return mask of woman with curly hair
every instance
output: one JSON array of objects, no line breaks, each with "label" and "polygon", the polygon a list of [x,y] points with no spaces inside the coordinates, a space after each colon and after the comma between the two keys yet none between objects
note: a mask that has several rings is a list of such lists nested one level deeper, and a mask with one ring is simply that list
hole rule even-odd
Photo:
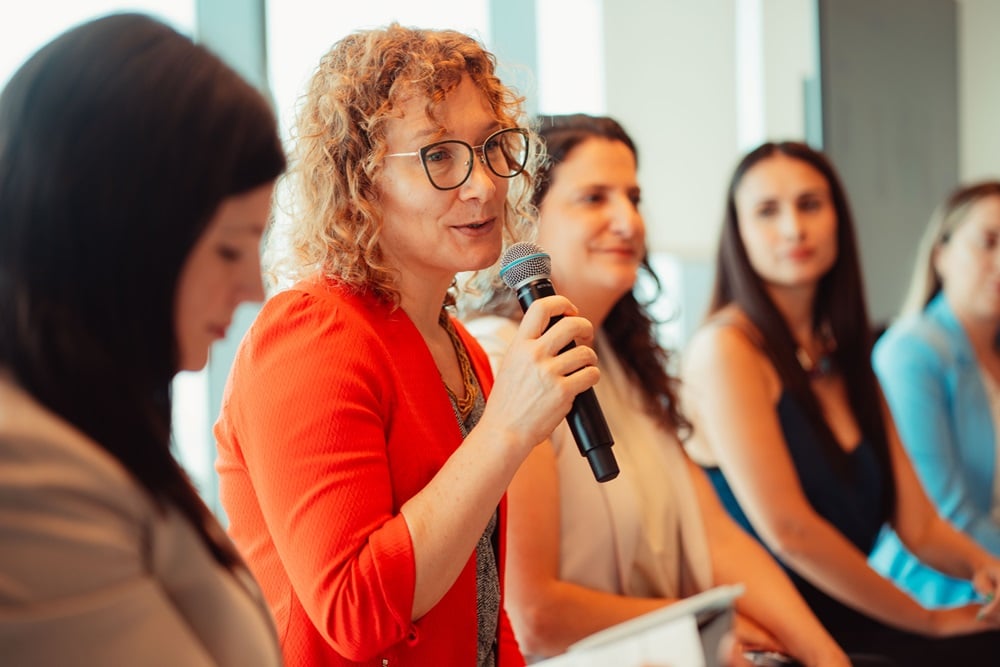
[{"label": "woman with curly hair", "polygon": [[[486,268],[498,259],[504,243],[520,238],[534,163],[533,134],[518,126],[522,101],[496,78],[494,58],[477,41],[458,32],[410,29],[395,25],[357,32],[336,43],[319,64],[300,112],[292,173],[295,198],[290,232],[291,254],[281,266],[299,282],[268,300],[237,353],[217,426],[222,500],[231,522],[231,534],[261,582],[276,617],[289,665],[515,665],[523,662],[502,607],[506,522],[505,490],[519,464],[567,413],[576,394],[592,386],[599,376],[593,351],[582,344],[560,353],[570,342],[590,340],[591,327],[562,296],[541,300],[527,313],[507,362],[494,379],[483,351],[449,312],[457,272]],[[546,332],[550,317],[567,316]]]},{"label": "woman with curly hair", "polygon": [[[845,656],[824,631],[774,561],[728,518],[702,471],[686,458],[677,434],[688,425],[677,409],[677,383],[668,370],[672,358],[657,342],[655,320],[639,280],[640,271],[654,288],[660,285],[648,262],[637,172],[637,150],[630,136],[613,118],[578,115],[541,117],[539,131],[549,157],[537,176],[533,202],[539,210],[538,243],[550,256],[554,289],[572,300],[598,331],[595,344],[602,375],[596,391],[613,437],[621,473],[615,480],[597,485],[580,456],[565,422],[552,433],[550,444],[533,450],[511,484],[507,609],[524,652],[534,656],[556,655],[585,636],[720,584],[745,583],[748,591],[736,602],[735,648],[782,649],[809,665],[848,665]],[[498,364],[509,355],[517,335],[520,312],[511,290],[496,287],[496,271],[477,277],[484,305],[463,296],[462,306],[468,305],[467,326]],[[745,665],[737,649],[726,664]]]}]

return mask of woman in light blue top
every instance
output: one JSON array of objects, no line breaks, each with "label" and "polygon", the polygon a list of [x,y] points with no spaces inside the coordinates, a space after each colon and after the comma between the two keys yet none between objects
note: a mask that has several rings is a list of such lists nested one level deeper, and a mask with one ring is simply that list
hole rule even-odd
[{"label": "woman in light blue top", "polygon": [[[998,436],[994,424],[1000,410],[1000,356],[997,346],[1000,323],[1000,181],[985,181],[957,189],[933,216],[918,253],[915,272],[901,319],[890,328],[874,349],[874,364],[900,432],[922,484],[942,516],[994,554],[1000,556],[1000,478],[997,474]],[[978,596],[969,583],[953,579],[921,564],[902,546],[894,533],[886,532],[872,555],[872,563],[928,606],[950,606],[972,601]]]}]

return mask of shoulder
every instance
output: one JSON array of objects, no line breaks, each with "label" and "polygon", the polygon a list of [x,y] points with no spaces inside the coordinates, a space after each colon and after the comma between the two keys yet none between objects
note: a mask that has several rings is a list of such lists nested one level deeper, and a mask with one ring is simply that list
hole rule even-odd
[{"label": "shoulder", "polygon": [[509,343],[513,338],[518,329],[518,322],[506,317],[494,315],[486,315],[472,318],[467,318],[462,321],[465,328],[478,339],[491,338],[502,339]]},{"label": "shoulder", "polygon": [[715,368],[722,369],[736,361],[742,364],[759,365],[763,363],[770,366],[761,348],[761,334],[745,315],[735,307],[728,307],[705,322],[694,334],[684,353],[684,366],[689,369],[696,368]]},{"label": "shoulder", "polygon": [[[130,496],[126,504],[130,512],[139,511],[131,497],[144,497],[145,493],[120,462],[102,447],[64,419],[36,401],[31,395],[10,382],[0,381],[0,479],[4,480],[0,487],[4,494],[10,493],[11,485],[23,486],[25,492],[37,493],[41,496],[57,496],[48,490],[74,488],[81,492],[87,491],[96,495]],[[151,510],[151,503],[144,503],[143,509]]]},{"label": "shoulder", "polygon": [[280,333],[286,336],[307,335],[320,335],[331,332],[353,332],[359,334],[366,331],[375,333],[376,321],[390,316],[391,307],[369,294],[354,292],[348,287],[318,277],[300,283],[269,298],[262,307],[250,331]]},{"label": "shoulder", "polygon": [[681,363],[684,394],[694,400],[695,396],[709,397],[721,391],[734,392],[759,392],[770,401],[776,400],[781,390],[781,381],[772,363],[763,350],[760,333],[742,312],[730,307],[711,318],[697,330],[682,355]]},{"label": "shoulder", "polygon": [[873,360],[877,370],[897,370],[901,364],[916,363],[932,364],[939,363],[949,363],[956,353],[957,345],[941,322],[925,313],[904,317],[891,325],[876,343],[873,349]]},{"label": "shoulder", "polygon": [[[233,374],[240,375],[249,372],[266,374],[269,379],[301,375],[312,376],[336,372],[346,366],[358,369],[376,366],[388,355],[384,338],[393,326],[406,317],[399,311],[393,312],[390,306],[370,295],[353,292],[350,288],[316,277],[278,293],[265,302],[240,344],[233,365]],[[349,351],[349,354],[334,354],[339,351]]]},{"label": "shoulder", "polygon": [[[18,584],[14,590],[0,590],[0,598],[39,601],[99,588],[138,574],[142,569],[143,544],[156,513],[152,500],[115,458],[66,422],[23,394],[12,394],[4,388],[0,403],[18,410],[14,419],[0,417],[0,542],[6,547],[0,556],[0,569]],[[0,577],[0,589],[6,588],[5,577]]]},{"label": "shoulder", "polygon": [[515,337],[518,330],[518,322],[505,317],[493,315],[488,315],[464,320],[463,323],[466,329],[476,340],[488,357],[495,371],[497,366]]}]

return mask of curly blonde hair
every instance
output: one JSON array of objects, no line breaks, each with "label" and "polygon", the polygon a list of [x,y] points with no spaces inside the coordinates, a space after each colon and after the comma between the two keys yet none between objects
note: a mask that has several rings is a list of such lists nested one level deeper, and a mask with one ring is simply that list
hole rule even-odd
[{"label": "curly blonde hair", "polygon": [[[427,98],[427,117],[437,123],[437,109],[466,74],[484,95],[500,127],[515,127],[523,114],[523,98],[496,78],[496,58],[473,38],[455,31],[408,28],[395,23],[380,29],[356,31],[336,43],[322,59],[309,84],[297,117],[292,166],[287,176],[290,216],[287,253],[270,264],[273,272],[295,279],[317,272],[361,291],[367,291],[398,305],[397,273],[385,260],[379,243],[383,226],[377,181],[386,151],[385,121],[400,117],[399,104],[415,95]],[[533,174],[540,155],[538,138],[531,132],[528,164],[523,174],[512,179],[505,208],[503,229],[504,245],[524,238],[534,226],[534,211],[529,201]]]}]

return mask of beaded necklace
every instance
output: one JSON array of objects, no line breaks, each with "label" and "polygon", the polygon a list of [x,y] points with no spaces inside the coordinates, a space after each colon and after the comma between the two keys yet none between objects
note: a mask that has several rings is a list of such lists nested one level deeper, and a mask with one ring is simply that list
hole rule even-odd
[{"label": "beaded necklace", "polygon": [[807,351],[801,346],[796,347],[796,358],[810,380],[820,379],[833,373],[834,369],[833,353],[836,349],[836,345],[828,326],[824,326],[819,335],[821,348],[819,358],[814,361]]},{"label": "beaded necklace", "polygon": [[814,362],[809,356],[803,347],[796,348],[796,356],[800,365],[807,375],[810,380],[818,379],[831,374],[833,370],[833,359],[831,355],[825,352]]},{"label": "beaded necklace", "polygon": [[465,421],[473,409],[478,392],[478,384],[466,350],[446,310],[442,308],[439,318],[439,323],[449,335],[458,359],[463,381],[464,395],[460,400],[445,382],[446,389],[451,399],[457,408],[461,419]]}]

